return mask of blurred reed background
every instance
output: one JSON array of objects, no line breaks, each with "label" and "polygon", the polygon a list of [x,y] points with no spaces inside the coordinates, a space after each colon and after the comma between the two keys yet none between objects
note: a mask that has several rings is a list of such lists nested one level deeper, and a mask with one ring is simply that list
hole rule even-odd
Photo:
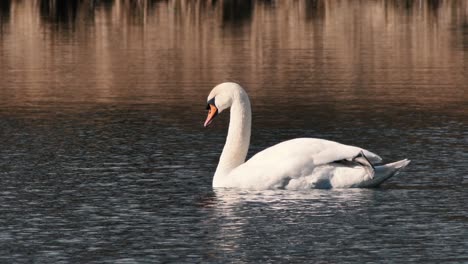
[{"label": "blurred reed background", "polygon": [[[203,96],[212,85],[226,79],[233,79],[247,84],[253,96],[268,97],[271,93],[269,86],[282,85],[278,89],[299,89],[301,85],[327,88],[327,79],[334,78],[347,92],[342,94],[332,87],[328,96],[346,100],[354,93],[346,87],[371,86],[374,99],[386,101],[390,98],[424,104],[449,104],[466,101],[468,34],[468,1],[453,0],[336,1],[332,0],[298,1],[178,1],[114,1],[2,0],[0,4],[0,43],[1,103],[14,105],[40,101],[116,101],[127,95],[130,86],[138,100],[170,100],[168,93],[174,89],[187,96],[192,96],[195,90],[203,91]],[[417,83],[411,87],[403,87],[407,83]],[[392,89],[393,85],[403,89]]]}]

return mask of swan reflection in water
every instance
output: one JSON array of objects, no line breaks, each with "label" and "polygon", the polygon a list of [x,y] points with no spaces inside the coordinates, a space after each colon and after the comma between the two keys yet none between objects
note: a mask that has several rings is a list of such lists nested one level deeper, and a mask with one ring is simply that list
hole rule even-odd
[{"label": "swan reflection in water", "polygon": [[[286,239],[290,242],[282,250],[291,251],[298,250],[307,251],[317,243],[335,243],[337,238],[332,235],[341,232],[342,236],[338,239],[349,240],[348,236],[356,233],[348,230],[357,228],[361,225],[373,226],[370,216],[376,200],[374,196],[381,192],[381,190],[369,189],[342,189],[320,190],[316,189],[304,191],[272,190],[253,191],[230,188],[214,188],[214,192],[210,194],[210,201],[206,210],[209,215],[207,224],[211,225],[210,241],[217,241],[213,245],[215,251],[222,252],[226,254],[236,254],[240,252],[247,252],[255,248],[255,252],[263,251],[268,252],[273,245]],[[265,241],[259,245],[258,241]]]},{"label": "swan reflection in water", "polygon": [[343,206],[363,206],[371,202],[374,195],[376,195],[376,190],[370,189],[355,188],[351,189],[339,189],[323,190],[319,189],[294,191],[284,190],[246,190],[234,188],[213,188],[213,196],[210,195],[210,202],[204,204],[210,207],[224,210],[229,208],[242,206],[244,204],[260,204],[267,208],[276,209],[283,209],[288,210],[293,207],[298,211],[297,205],[306,205],[307,208],[301,207],[309,211],[313,211],[318,213],[323,211],[323,206],[328,209],[324,211],[330,211],[341,208]]}]

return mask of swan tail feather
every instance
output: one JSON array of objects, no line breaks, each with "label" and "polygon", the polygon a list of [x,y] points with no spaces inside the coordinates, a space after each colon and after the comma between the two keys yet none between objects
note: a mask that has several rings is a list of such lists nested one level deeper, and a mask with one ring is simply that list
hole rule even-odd
[{"label": "swan tail feather", "polygon": [[372,177],[368,180],[361,183],[358,187],[369,188],[377,187],[390,178],[397,174],[408,165],[411,161],[407,159],[406,159],[395,162],[383,165],[375,166],[374,169],[374,176]]},{"label": "swan tail feather", "polygon": [[373,179],[375,174],[375,168],[374,166],[369,160],[366,156],[362,150],[358,155],[351,160],[359,164],[365,168],[367,172],[371,179]]}]

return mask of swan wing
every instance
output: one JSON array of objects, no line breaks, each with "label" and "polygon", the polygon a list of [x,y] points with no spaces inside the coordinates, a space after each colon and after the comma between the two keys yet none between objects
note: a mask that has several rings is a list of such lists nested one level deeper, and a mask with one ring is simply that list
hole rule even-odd
[{"label": "swan wing", "polygon": [[[303,187],[306,185],[312,187],[332,185],[333,176],[347,175],[354,174],[357,178],[347,177],[346,185],[350,181],[360,181],[368,174],[362,166],[356,166],[350,163],[362,152],[371,163],[377,163],[382,160],[379,156],[371,152],[358,147],[346,145],[331,141],[321,139],[307,138],[292,139],[294,140],[285,141],[259,152],[246,162],[235,169],[228,175],[226,184],[229,186],[235,186],[245,188],[261,189],[280,188],[288,188],[287,186]],[[338,161],[349,161],[350,164],[336,163]],[[343,183],[339,178],[335,178],[336,183]]]},{"label": "swan wing", "polygon": [[316,166],[342,160],[351,160],[357,156],[362,152],[372,164],[381,162],[382,158],[376,154],[364,149],[358,147],[347,145],[332,141],[312,138],[298,138],[279,143],[256,154],[249,160],[245,163],[253,163],[258,164],[265,163],[269,163],[273,161],[280,161],[286,159],[302,159],[308,163],[310,162]]}]

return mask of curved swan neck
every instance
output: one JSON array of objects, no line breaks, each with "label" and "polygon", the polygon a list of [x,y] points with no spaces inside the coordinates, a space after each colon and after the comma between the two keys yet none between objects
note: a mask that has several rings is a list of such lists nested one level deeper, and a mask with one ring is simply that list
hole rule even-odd
[{"label": "curved swan neck", "polygon": [[226,176],[235,168],[245,162],[250,142],[251,128],[251,108],[249,99],[245,91],[240,89],[232,95],[232,103],[230,111],[230,120],[228,132],[225,145],[222,152],[214,177],[214,181]]}]

